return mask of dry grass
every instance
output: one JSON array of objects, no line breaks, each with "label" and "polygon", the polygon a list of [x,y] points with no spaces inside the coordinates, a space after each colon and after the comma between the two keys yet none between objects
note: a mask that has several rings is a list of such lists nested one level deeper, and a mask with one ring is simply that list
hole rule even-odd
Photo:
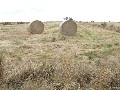
[{"label": "dry grass", "polygon": [[96,23],[90,23],[92,26],[106,29],[107,30],[113,31],[120,32],[120,23],[118,22],[98,22]]},{"label": "dry grass", "polygon": [[3,80],[3,55],[1,51],[0,53],[0,86],[2,84]]},{"label": "dry grass", "polygon": [[[0,31],[0,50],[4,58],[0,59],[4,62],[2,67],[4,71],[2,75],[4,76],[4,81],[0,87],[0,90],[19,90],[17,89],[26,90],[119,90],[120,86],[120,34],[116,32],[112,31],[108,31],[101,28],[95,27],[88,23],[77,23],[78,27],[77,31],[76,36],[64,36],[60,34],[59,29],[60,22],[46,22],[45,25],[45,30],[42,34],[38,34],[32,35],[27,31],[27,25],[19,25],[11,26],[5,25],[7,26],[2,26],[2,29]],[[3,28],[8,28],[7,30]]]}]

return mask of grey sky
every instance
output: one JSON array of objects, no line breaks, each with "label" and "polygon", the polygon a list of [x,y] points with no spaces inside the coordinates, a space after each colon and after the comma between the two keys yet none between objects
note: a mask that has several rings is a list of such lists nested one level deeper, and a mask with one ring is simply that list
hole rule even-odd
[{"label": "grey sky", "polygon": [[93,21],[91,20],[98,21],[120,21],[120,15],[119,8],[120,10],[119,0],[1,0],[0,3],[0,21],[31,21],[37,19],[42,21],[46,21],[53,20],[53,21],[58,20],[63,20],[63,18],[67,16],[79,21]]}]

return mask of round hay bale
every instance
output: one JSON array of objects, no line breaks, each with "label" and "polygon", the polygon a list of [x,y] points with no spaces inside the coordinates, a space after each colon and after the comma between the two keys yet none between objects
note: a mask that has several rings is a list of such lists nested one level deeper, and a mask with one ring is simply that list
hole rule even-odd
[{"label": "round hay bale", "polygon": [[68,20],[66,21],[62,24],[60,32],[61,32],[61,34],[68,36],[72,36],[76,35],[77,29],[77,24],[72,20]]},{"label": "round hay bale", "polygon": [[32,34],[39,34],[43,33],[44,29],[44,25],[41,21],[37,20],[36,20],[32,22],[31,22],[28,27],[29,32]]}]

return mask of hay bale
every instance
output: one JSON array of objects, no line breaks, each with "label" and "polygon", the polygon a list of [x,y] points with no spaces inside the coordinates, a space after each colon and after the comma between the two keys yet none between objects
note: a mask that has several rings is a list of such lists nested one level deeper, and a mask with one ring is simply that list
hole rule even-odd
[{"label": "hay bale", "polygon": [[32,22],[31,22],[28,27],[29,32],[32,34],[39,34],[43,33],[44,29],[44,25],[41,21],[37,20],[36,20]]},{"label": "hay bale", "polygon": [[68,20],[64,22],[61,27],[60,33],[66,36],[72,36],[76,35],[77,29],[77,24],[72,20]]}]

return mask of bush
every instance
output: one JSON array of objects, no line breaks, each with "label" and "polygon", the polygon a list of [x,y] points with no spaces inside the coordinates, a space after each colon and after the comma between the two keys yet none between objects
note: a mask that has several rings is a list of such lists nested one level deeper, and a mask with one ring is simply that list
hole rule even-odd
[{"label": "bush", "polygon": [[106,22],[102,23],[101,24],[101,25],[104,29],[107,25],[107,23]]}]

